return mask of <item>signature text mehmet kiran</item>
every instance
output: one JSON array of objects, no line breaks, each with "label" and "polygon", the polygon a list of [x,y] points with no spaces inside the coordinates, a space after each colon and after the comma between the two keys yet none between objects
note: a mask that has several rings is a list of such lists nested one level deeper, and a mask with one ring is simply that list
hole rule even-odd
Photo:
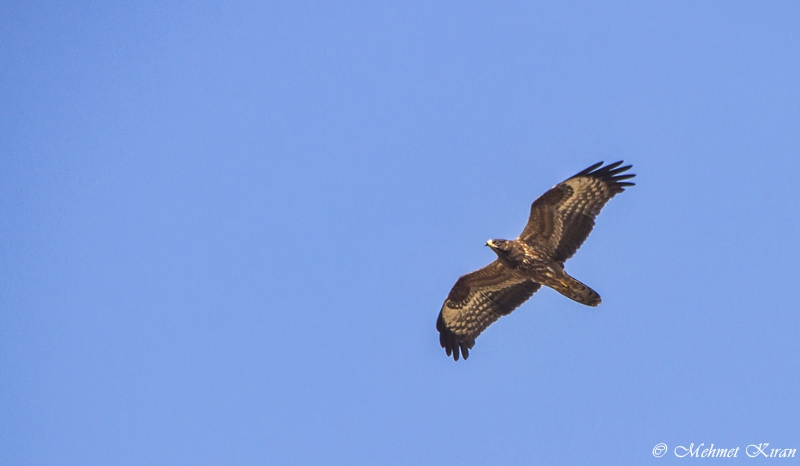
[{"label": "signature text mehmet kiran", "polygon": [[[676,446],[674,449],[674,455],[681,458],[686,457],[693,457],[708,458],[715,457],[719,458],[724,457],[731,458],[738,457],[740,447],[732,448],[716,448],[713,443],[708,447],[704,448],[704,442],[696,446],[692,442],[688,447],[682,446]],[[790,458],[794,458],[796,454],[797,449],[790,449],[768,448],[769,443],[763,443],[759,444],[750,444],[745,448],[745,452],[748,457]]]}]

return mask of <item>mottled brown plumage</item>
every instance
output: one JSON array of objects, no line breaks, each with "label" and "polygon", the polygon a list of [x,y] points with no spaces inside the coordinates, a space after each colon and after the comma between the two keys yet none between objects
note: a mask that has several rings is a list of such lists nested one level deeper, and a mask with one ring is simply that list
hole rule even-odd
[{"label": "mottled brown plumage", "polygon": [[608,200],[634,183],[622,181],[636,176],[622,173],[630,169],[631,165],[620,167],[621,161],[604,166],[602,162],[591,166],[552,188],[533,202],[528,223],[519,237],[514,240],[490,240],[487,244],[499,257],[486,267],[460,277],[451,290],[441,309],[436,326],[440,334],[440,343],[448,355],[458,360],[461,353],[466,360],[477,336],[501,316],[509,314],[527,300],[543,285],[550,287],[573,300],[589,306],[598,306],[602,300],[595,291],[567,274],[564,269],[564,262],[572,256],[592,231],[594,220]]}]

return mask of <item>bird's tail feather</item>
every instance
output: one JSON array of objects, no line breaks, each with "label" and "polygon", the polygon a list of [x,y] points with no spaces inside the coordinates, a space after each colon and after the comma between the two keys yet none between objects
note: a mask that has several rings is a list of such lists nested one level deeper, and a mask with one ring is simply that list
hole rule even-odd
[{"label": "bird's tail feather", "polygon": [[563,295],[575,301],[585,305],[594,307],[601,303],[601,298],[599,294],[586,285],[568,275],[564,274],[564,275],[553,288]]}]

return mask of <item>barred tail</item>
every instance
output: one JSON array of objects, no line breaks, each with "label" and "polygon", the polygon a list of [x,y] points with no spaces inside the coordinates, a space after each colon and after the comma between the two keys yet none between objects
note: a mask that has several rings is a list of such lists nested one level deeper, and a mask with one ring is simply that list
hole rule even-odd
[{"label": "barred tail", "polygon": [[557,291],[563,295],[575,301],[588,306],[598,306],[601,302],[601,298],[598,293],[579,281],[564,273],[564,276],[554,288]]}]

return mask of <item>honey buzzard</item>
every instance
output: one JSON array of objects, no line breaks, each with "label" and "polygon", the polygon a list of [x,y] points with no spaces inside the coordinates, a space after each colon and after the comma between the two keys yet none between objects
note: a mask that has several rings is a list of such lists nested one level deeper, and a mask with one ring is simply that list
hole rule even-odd
[{"label": "honey buzzard", "polygon": [[607,201],[634,183],[622,181],[635,177],[635,174],[624,174],[632,165],[620,166],[624,162],[620,161],[604,166],[600,161],[554,187],[533,202],[528,222],[519,237],[514,240],[490,240],[486,243],[499,257],[487,266],[459,278],[451,290],[438,316],[436,327],[440,334],[440,343],[448,355],[458,361],[460,352],[466,360],[477,336],[501,316],[509,314],[527,300],[543,285],[550,287],[567,297],[587,306],[597,306],[602,301],[598,293],[566,273],[564,264],[578,249],[593,229],[595,219]]}]

